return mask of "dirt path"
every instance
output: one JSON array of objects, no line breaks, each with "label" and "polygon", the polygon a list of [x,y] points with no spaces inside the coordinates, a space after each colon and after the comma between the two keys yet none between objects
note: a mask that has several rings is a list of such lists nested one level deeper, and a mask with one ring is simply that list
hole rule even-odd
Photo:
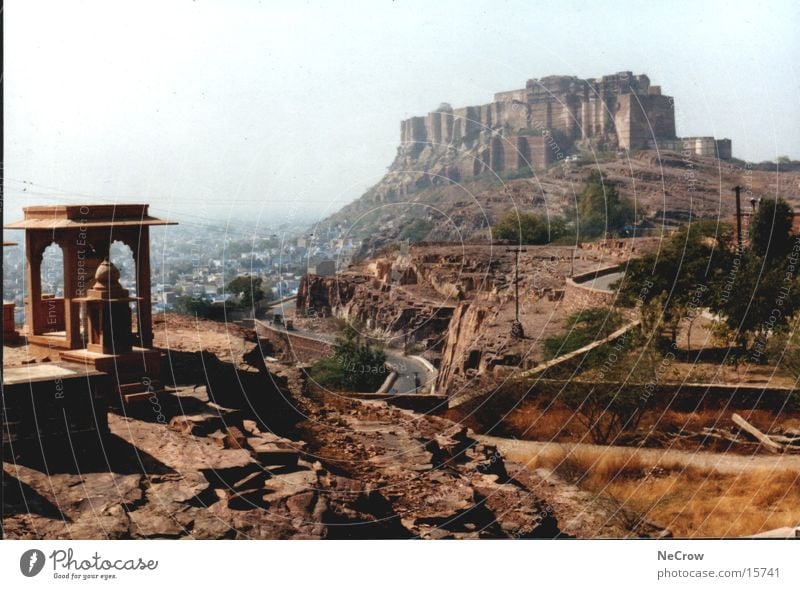
[{"label": "dirt path", "polygon": [[774,456],[766,455],[746,456],[732,453],[696,452],[647,448],[636,448],[616,446],[606,446],[591,444],[526,441],[491,436],[475,435],[481,442],[495,446],[511,459],[523,463],[542,453],[557,452],[566,452],[576,449],[596,452],[598,461],[608,452],[616,457],[626,456],[651,462],[655,465],[661,462],[679,463],[686,467],[695,467],[703,469],[714,469],[720,473],[733,474],[756,470],[776,471],[787,470],[800,471],[800,455],[796,454]]}]

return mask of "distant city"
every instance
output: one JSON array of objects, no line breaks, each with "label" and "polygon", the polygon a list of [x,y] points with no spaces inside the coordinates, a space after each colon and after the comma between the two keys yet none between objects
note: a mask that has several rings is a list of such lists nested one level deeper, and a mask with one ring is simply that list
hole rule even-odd
[{"label": "distant city", "polygon": [[[184,297],[219,304],[234,300],[237,296],[226,289],[230,281],[241,276],[260,279],[266,302],[296,295],[302,276],[307,273],[329,275],[346,268],[361,245],[361,241],[347,236],[347,228],[343,225],[323,228],[312,234],[308,228],[294,227],[274,231],[261,229],[249,235],[220,226],[186,223],[154,230],[151,234],[151,280],[154,312],[174,311],[180,298]],[[6,232],[5,239],[19,244],[3,248],[4,266],[3,286],[4,300],[16,302],[15,321],[18,325],[24,323],[25,273],[25,249],[20,234]],[[63,256],[56,244],[45,250],[42,268],[42,292],[63,297]],[[120,283],[135,297],[134,263],[130,248],[115,241],[111,248],[111,260],[120,270]]]}]

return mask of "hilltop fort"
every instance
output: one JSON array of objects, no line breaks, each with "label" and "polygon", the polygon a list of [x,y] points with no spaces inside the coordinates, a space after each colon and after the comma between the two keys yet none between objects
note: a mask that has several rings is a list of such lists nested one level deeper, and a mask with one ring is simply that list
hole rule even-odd
[{"label": "hilltop fort", "polygon": [[401,122],[401,142],[393,170],[423,170],[453,182],[490,171],[497,173],[528,169],[542,169],[553,163],[580,152],[652,149],[656,148],[724,159],[731,159],[731,140],[708,137],[677,137],[673,97],[662,94],[660,86],[652,85],[647,75],[624,72],[585,80],[574,76],[552,76],[528,80],[524,88],[496,93],[492,102],[483,105],[453,108],[445,102],[428,115],[409,118]]}]

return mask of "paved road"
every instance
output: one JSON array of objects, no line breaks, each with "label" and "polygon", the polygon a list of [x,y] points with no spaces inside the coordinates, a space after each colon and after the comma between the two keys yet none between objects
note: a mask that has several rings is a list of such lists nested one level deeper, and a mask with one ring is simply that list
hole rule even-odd
[{"label": "paved road", "polygon": [[436,373],[429,370],[424,363],[415,358],[408,356],[389,350],[384,350],[387,358],[387,361],[394,369],[398,373],[398,377],[393,386],[392,392],[399,394],[418,393],[429,392],[432,385],[436,378]]},{"label": "paved road", "polygon": [[599,276],[592,280],[581,283],[582,285],[601,290],[612,292],[610,285],[624,276],[624,272],[617,272],[603,276]]},{"label": "paved road", "polygon": [[[390,392],[396,394],[422,393],[429,392],[436,378],[436,372],[428,369],[424,363],[420,360],[386,348],[385,352],[388,364],[399,374]],[[333,344],[336,338],[335,334],[321,333],[298,328],[289,332],[296,336]],[[287,332],[278,326],[269,324],[276,331]]]},{"label": "paved road", "polygon": [[676,462],[686,467],[696,467],[704,469],[715,469],[721,473],[734,474],[755,470],[770,471],[791,470],[800,471],[800,455],[795,454],[746,456],[737,454],[700,451],[688,451],[586,444],[528,441],[517,440],[492,436],[477,435],[476,438],[485,443],[496,446],[501,452],[519,454],[523,453],[532,457],[539,452],[551,450],[566,451],[574,449],[584,449],[601,453],[611,453],[617,456],[634,456],[656,464],[660,461]]}]

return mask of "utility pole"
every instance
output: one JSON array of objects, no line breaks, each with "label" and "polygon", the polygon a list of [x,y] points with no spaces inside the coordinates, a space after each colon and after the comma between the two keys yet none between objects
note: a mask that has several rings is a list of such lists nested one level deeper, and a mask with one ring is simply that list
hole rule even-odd
[{"label": "utility pole", "polygon": [[515,253],[515,320],[512,324],[511,336],[520,339],[524,338],[524,330],[519,318],[519,254],[522,252],[526,252],[527,250],[520,247],[507,249],[506,251]]},{"label": "utility pole", "polygon": [[743,240],[742,233],[741,210],[740,194],[741,188],[738,184],[732,189],[735,193],[736,207],[736,217],[737,237],[737,241],[738,253],[740,256],[743,252]]}]

